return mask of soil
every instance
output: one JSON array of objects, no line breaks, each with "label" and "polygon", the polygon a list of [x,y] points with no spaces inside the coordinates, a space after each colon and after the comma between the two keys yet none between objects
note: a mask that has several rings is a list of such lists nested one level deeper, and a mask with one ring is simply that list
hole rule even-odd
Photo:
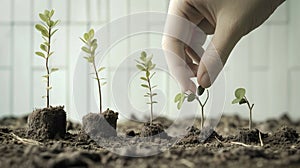
[{"label": "soil", "polygon": [[[7,117],[0,120],[0,168],[27,167],[126,167],[235,167],[270,167],[274,168],[287,167],[295,168],[300,167],[300,140],[299,136],[300,126],[300,121],[294,123],[285,115],[283,117],[253,124],[255,129],[249,131],[241,128],[248,127],[248,121],[235,116],[223,116],[216,129],[208,128],[201,130],[194,126],[188,128],[187,134],[180,138],[173,137],[168,140],[158,136],[153,139],[144,139],[141,135],[143,130],[147,130],[149,125],[135,122],[120,123],[117,127],[118,133],[117,137],[104,138],[98,137],[98,139],[92,138],[83,132],[81,125],[67,121],[67,131],[64,138],[60,139],[41,139],[35,140],[31,135],[26,133],[27,127],[27,116],[18,118],[12,117]],[[154,128],[160,132],[162,127],[166,130],[173,122],[165,118],[160,118],[155,121],[161,123],[158,128]],[[179,126],[188,123],[193,123],[193,119],[186,119],[179,122]],[[130,157],[127,155],[133,156],[148,156],[146,157]],[[173,135],[171,130],[168,134]],[[133,144],[137,145],[130,147]],[[122,156],[118,154],[126,155]]]},{"label": "soil", "polygon": [[57,107],[52,107],[40,109],[37,109],[31,113],[28,117],[28,126],[27,135],[34,139],[55,139],[64,138],[64,137],[66,133],[66,113],[63,106],[59,106]]},{"label": "soil", "polygon": [[113,137],[117,136],[116,128],[117,126],[118,113],[113,111],[109,109],[102,113],[90,113],[84,116],[83,116],[82,120],[83,126],[82,128],[85,133],[89,135],[93,139]]},{"label": "soil", "polygon": [[159,137],[168,139],[169,137],[165,131],[164,132],[164,127],[159,123],[155,123],[155,122],[151,124],[148,122],[143,124],[145,125],[143,126],[141,131],[140,136],[143,137],[159,136]]}]

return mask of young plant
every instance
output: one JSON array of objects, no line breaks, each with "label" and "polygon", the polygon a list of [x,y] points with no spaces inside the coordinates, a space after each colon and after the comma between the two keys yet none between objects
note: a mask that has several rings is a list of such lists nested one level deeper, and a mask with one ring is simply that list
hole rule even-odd
[{"label": "young plant", "polygon": [[80,38],[81,40],[85,45],[81,49],[86,55],[84,58],[90,63],[94,71],[95,77],[94,78],[97,82],[98,89],[99,95],[99,105],[100,113],[102,113],[102,95],[101,86],[103,86],[107,83],[105,82],[101,83],[102,80],[104,80],[104,78],[100,78],[99,73],[105,69],[105,67],[100,67],[98,68],[96,67],[95,58],[96,55],[95,52],[98,46],[97,41],[98,40],[94,38],[94,31],[95,30],[91,29],[86,33],[84,33],[83,37]]},{"label": "young plant", "polygon": [[54,28],[58,25],[58,23],[61,21],[57,20],[52,20],[52,16],[54,15],[54,10],[48,11],[50,10],[45,10],[44,13],[40,13],[39,16],[41,20],[41,24],[36,24],[35,27],[41,34],[44,41],[43,42],[40,46],[41,51],[35,52],[36,55],[41,57],[46,60],[45,61],[45,66],[47,74],[43,76],[42,77],[46,79],[47,84],[46,91],[46,95],[42,97],[47,99],[46,100],[46,104],[48,109],[50,106],[50,100],[49,93],[52,88],[50,84],[50,76],[53,72],[58,71],[58,68],[50,68],[49,65],[49,60],[52,55],[55,52],[51,51],[52,43],[52,39],[54,35],[54,34],[59,30]]},{"label": "young plant", "polygon": [[152,77],[154,76],[156,72],[151,73],[151,71],[155,68],[156,64],[153,64],[152,61],[153,55],[149,56],[147,56],[147,53],[143,51],[141,54],[140,59],[141,60],[136,60],[137,65],[136,66],[140,71],[145,72],[145,76],[140,77],[140,79],[146,84],[141,84],[142,87],[147,89],[148,90],[144,96],[145,98],[149,98],[149,102],[146,103],[150,105],[150,125],[152,125],[153,121],[153,104],[155,104],[158,102],[153,100],[153,97],[157,95],[157,93],[154,93],[153,90],[157,85],[152,86],[151,81]]},{"label": "young plant", "polygon": [[207,94],[207,96],[204,102],[201,101],[200,98],[203,94],[205,90],[205,89],[200,86],[199,86],[197,90],[197,95],[193,93],[189,94],[185,93],[179,93],[175,96],[175,100],[174,100],[177,105],[178,110],[181,109],[182,105],[187,98],[188,103],[189,102],[193,102],[195,99],[198,102],[201,108],[201,130],[204,126],[205,119],[204,114],[204,108],[207,103],[207,102],[209,98],[209,92],[210,91],[206,90]]},{"label": "young plant", "polygon": [[232,102],[232,104],[236,104],[239,103],[239,105],[246,104],[247,104],[247,105],[249,109],[249,130],[253,129],[252,128],[252,112],[254,105],[255,104],[250,104],[250,103],[245,95],[246,94],[246,90],[243,88],[240,88],[236,89],[235,93],[235,97],[236,97]]}]

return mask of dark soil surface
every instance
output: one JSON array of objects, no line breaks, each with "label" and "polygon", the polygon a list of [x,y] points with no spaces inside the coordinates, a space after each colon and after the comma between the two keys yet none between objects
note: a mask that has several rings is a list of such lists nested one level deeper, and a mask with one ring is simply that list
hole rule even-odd
[{"label": "dark soil surface", "polygon": [[64,138],[64,137],[66,133],[66,113],[63,106],[60,106],[56,107],[52,107],[40,109],[37,109],[31,113],[28,117],[28,128],[27,133],[31,138],[38,139],[55,139]]},{"label": "dark soil surface", "polygon": [[[60,139],[55,139],[33,140],[32,136],[27,134],[27,117],[17,118],[12,117],[2,118],[0,121],[0,168],[26,167],[56,167],[60,168],[69,167],[178,167],[220,167],[224,168],[229,167],[263,167],[282,168],[280,167],[295,168],[300,167],[300,140],[299,136],[300,126],[300,122],[292,122],[286,115],[279,119],[253,124],[255,129],[249,131],[245,129],[248,125],[248,121],[241,119],[236,116],[223,116],[216,129],[208,128],[201,130],[194,126],[187,128],[187,133],[180,138],[172,137],[172,131],[176,131],[177,124],[171,131],[165,131],[169,134],[168,138],[157,136],[150,138],[141,136],[145,130],[152,133],[162,133],[161,127],[168,128],[173,122],[164,118],[158,118],[155,122],[160,123],[153,128],[146,124],[131,122],[122,123],[117,126],[118,136],[104,139],[99,137],[92,139],[82,131],[81,125],[70,122],[67,123],[67,131],[65,137]],[[190,120],[186,119],[178,123],[178,127],[187,123],[192,123],[193,119]]]}]

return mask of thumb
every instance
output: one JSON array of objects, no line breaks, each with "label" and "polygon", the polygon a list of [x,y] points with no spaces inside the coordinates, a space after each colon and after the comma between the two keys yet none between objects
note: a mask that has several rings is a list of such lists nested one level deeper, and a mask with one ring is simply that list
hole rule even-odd
[{"label": "thumb", "polygon": [[232,50],[242,36],[233,29],[232,26],[222,26],[222,24],[220,24],[216,26],[216,28],[215,33],[210,43],[201,58],[197,74],[197,80],[199,85],[205,88],[207,88],[211,86],[211,85],[216,79],[219,73],[220,73],[224,66]]}]

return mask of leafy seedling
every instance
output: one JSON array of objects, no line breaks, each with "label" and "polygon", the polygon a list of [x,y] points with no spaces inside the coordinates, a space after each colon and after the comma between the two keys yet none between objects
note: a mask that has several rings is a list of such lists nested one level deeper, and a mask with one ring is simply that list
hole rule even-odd
[{"label": "leafy seedling", "polygon": [[104,78],[100,78],[99,73],[105,69],[105,67],[101,67],[97,68],[96,65],[95,60],[95,56],[96,56],[95,52],[98,46],[96,37],[95,39],[94,36],[94,30],[92,29],[91,28],[88,32],[84,33],[83,37],[80,38],[81,40],[85,45],[86,46],[82,46],[81,50],[87,55],[83,58],[86,59],[88,63],[90,63],[94,71],[94,73],[91,73],[95,75],[94,79],[97,81],[99,96],[99,105],[100,113],[102,113],[102,94],[101,87],[105,85],[107,83],[104,81]]},{"label": "leafy seedling", "polygon": [[193,93],[189,94],[185,93],[178,93],[175,97],[175,98],[174,102],[178,104],[177,105],[178,110],[181,109],[182,106],[185,100],[189,101],[187,102],[192,102],[196,100],[199,104],[201,108],[201,130],[204,126],[205,119],[204,114],[204,108],[207,103],[207,102],[209,98],[209,92],[210,91],[206,90],[207,94],[207,96],[204,102],[201,101],[200,98],[203,94],[205,90],[205,89],[200,86],[197,89],[197,95]]},{"label": "leafy seedling", "polygon": [[49,93],[52,88],[50,84],[50,76],[53,72],[58,71],[58,68],[50,68],[49,65],[49,60],[52,55],[55,52],[51,51],[52,43],[52,39],[54,35],[54,34],[59,30],[54,28],[59,24],[60,20],[52,20],[52,16],[54,15],[54,10],[48,11],[50,10],[45,10],[44,13],[40,13],[39,15],[41,22],[41,23],[35,25],[36,30],[38,30],[41,34],[44,41],[43,42],[40,46],[41,51],[35,52],[36,55],[45,59],[45,65],[47,74],[43,76],[42,77],[46,79],[47,84],[46,89],[46,95],[42,97],[47,99],[46,100],[46,104],[48,109],[50,106],[50,100]]},{"label": "leafy seedling", "polygon": [[151,84],[151,80],[155,74],[155,72],[152,73],[151,71],[156,67],[156,64],[153,64],[152,61],[153,55],[149,56],[147,56],[147,53],[143,51],[141,54],[140,59],[141,60],[136,60],[136,67],[141,71],[145,73],[145,76],[140,77],[141,80],[146,83],[141,84],[142,87],[147,89],[147,91],[145,95],[144,96],[145,98],[149,98],[149,102],[146,103],[150,105],[150,125],[152,125],[153,121],[153,104],[159,103],[158,102],[153,100],[153,97],[157,95],[157,93],[155,93],[154,94],[153,89],[157,87],[157,85],[153,85]]},{"label": "leafy seedling", "polygon": [[238,88],[237,90],[236,88],[235,94],[235,98],[232,102],[232,104],[236,104],[239,103],[239,105],[246,104],[247,104],[247,105],[249,109],[249,130],[253,129],[252,128],[252,112],[254,105],[255,104],[250,104],[250,103],[245,95],[246,95],[246,90],[243,88]]}]

